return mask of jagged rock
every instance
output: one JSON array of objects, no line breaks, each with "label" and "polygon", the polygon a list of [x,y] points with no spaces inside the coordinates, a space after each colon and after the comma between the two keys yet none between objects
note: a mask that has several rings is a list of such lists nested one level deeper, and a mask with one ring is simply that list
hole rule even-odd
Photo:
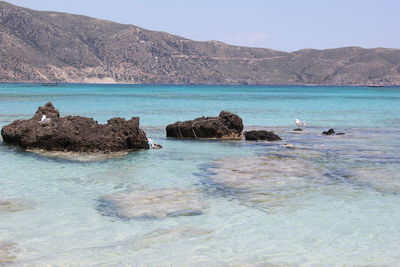
[{"label": "jagged rock", "polygon": [[[51,151],[97,152],[111,152],[132,150],[139,149],[148,149],[149,147],[145,132],[139,128],[139,117],[134,117],[129,120],[121,118],[113,118],[109,120],[107,124],[100,124],[91,118],[75,116],[60,117],[59,111],[50,102],[42,107],[39,107],[36,113],[31,119],[23,120],[17,120],[2,128],[1,133],[4,142],[9,144],[16,145],[25,149],[41,149]],[[43,115],[47,118],[41,121]]]},{"label": "jagged rock", "polygon": [[335,134],[334,128],[333,130],[332,128],[327,131],[325,131],[321,134],[326,135],[331,135]]},{"label": "jagged rock", "polygon": [[113,215],[123,219],[157,219],[166,217],[187,216],[201,215],[204,209],[207,205],[200,195],[192,190],[188,190],[172,188],[173,189],[166,189],[150,191],[144,191],[129,193],[118,193],[107,195],[101,198],[100,199],[100,210],[106,215]]},{"label": "jagged rock", "polygon": [[304,130],[300,128],[297,128],[293,129],[293,131],[302,131]]},{"label": "jagged rock", "polygon": [[210,138],[231,139],[240,138],[243,128],[243,123],[241,118],[235,114],[226,111],[222,111],[218,117],[202,117],[187,121],[177,122],[170,124],[166,127],[167,137],[184,138]]},{"label": "jagged rock", "polygon": [[245,137],[246,140],[253,141],[263,140],[270,141],[277,141],[282,139],[277,135],[274,132],[270,131],[260,130],[262,131],[248,131],[244,133]]}]

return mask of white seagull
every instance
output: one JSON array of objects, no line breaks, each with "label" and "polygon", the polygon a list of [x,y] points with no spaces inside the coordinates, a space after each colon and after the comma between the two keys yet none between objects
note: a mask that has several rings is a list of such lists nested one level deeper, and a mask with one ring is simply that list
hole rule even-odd
[{"label": "white seagull", "polygon": [[297,117],[295,120],[296,125],[300,127],[308,125],[306,124],[308,123],[304,123],[306,122],[299,120]]},{"label": "white seagull", "polygon": [[153,149],[154,147],[154,143],[152,139],[150,138],[148,138],[148,144],[150,149]]},{"label": "white seagull", "polygon": [[45,123],[50,122],[51,119],[46,117],[47,116],[43,114],[41,119],[40,122],[41,123]]}]

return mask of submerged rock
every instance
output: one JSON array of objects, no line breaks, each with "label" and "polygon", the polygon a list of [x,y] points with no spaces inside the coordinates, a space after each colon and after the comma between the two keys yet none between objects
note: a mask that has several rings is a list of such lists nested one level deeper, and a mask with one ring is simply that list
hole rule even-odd
[{"label": "submerged rock", "polygon": [[49,151],[99,152],[113,152],[140,149],[149,149],[149,144],[145,132],[139,128],[139,117],[134,117],[129,120],[121,118],[113,118],[109,120],[107,124],[100,124],[91,118],[75,116],[60,117],[59,111],[50,102],[42,107],[39,107],[36,113],[31,119],[23,120],[17,120],[2,128],[1,134],[5,143],[16,145],[25,149],[41,149]]},{"label": "submerged rock", "polygon": [[246,140],[255,141],[261,140],[272,141],[277,141],[282,139],[272,131],[261,130],[259,131],[248,131],[244,133],[245,137]]},{"label": "submerged rock", "polygon": [[104,196],[100,200],[100,208],[105,215],[113,215],[125,219],[157,219],[166,217],[187,216],[201,215],[207,206],[205,202],[196,191],[180,189],[164,189],[160,190],[135,192],[131,193],[117,193]]},{"label": "submerged rock", "polygon": [[300,128],[297,128],[293,129],[293,131],[302,131],[304,130]]},{"label": "submerged rock", "polygon": [[167,137],[184,138],[209,138],[232,139],[240,138],[243,128],[243,123],[241,118],[235,114],[226,111],[222,111],[218,117],[202,117],[187,121],[177,122],[170,124],[166,127],[166,131]]},{"label": "submerged rock", "polygon": [[146,249],[164,243],[168,243],[178,241],[183,239],[192,238],[197,238],[211,233],[211,231],[205,229],[193,227],[186,226],[176,227],[165,229],[159,229],[146,234],[143,236],[139,237],[129,240],[124,241],[123,244],[137,250],[142,249]]},{"label": "submerged rock", "polygon": [[15,253],[15,244],[7,242],[0,241],[0,265],[5,264],[9,264],[13,262],[16,258],[14,255]]},{"label": "submerged rock", "polygon": [[211,182],[222,194],[226,194],[237,198],[246,203],[251,203],[260,208],[273,208],[282,206],[285,200],[303,193],[328,180],[324,174],[324,170],[316,166],[310,161],[305,159],[294,157],[270,156],[260,157],[228,158],[216,161],[215,166],[208,170],[213,174],[209,178]]},{"label": "submerged rock", "polygon": [[41,149],[28,149],[25,151],[41,156],[48,158],[68,160],[68,161],[89,162],[105,161],[107,160],[125,157],[125,156],[130,155],[128,151],[109,152],[105,153],[87,153],[68,151],[48,151]]},{"label": "submerged rock", "polygon": [[32,206],[29,204],[18,201],[12,200],[4,200],[0,199],[0,213],[5,212],[15,212],[24,210],[29,208]]},{"label": "submerged rock", "polygon": [[368,166],[350,169],[348,179],[359,186],[364,186],[373,188],[379,191],[394,194],[400,194],[400,190],[399,167],[392,165],[388,164],[384,167],[378,165],[373,167],[374,166],[366,167]]}]

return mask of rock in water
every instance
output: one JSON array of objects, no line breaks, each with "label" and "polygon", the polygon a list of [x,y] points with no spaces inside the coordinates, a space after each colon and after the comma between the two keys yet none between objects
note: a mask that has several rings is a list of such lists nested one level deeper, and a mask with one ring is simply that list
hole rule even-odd
[{"label": "rock in water", "polygon": [[304,130],[300,128],[297,128],[293,129],[293,131],[302,131]]},{"label": "rock in water", "polygon": [[163,190],[144,191],[129,193],[121,193],[111,194],[100,198],[100,210],[102,210],[105,215],[113,215],[123,219],[157,219],[165,217],[188,216],[200,215],[203,213],[203,209],[207,206],[203,198],[201,198],[199,194],[192,190],[174,189],[161,189]]},{"label": "rock in water", "polygon": [[231,139],[235,139],[240,138],[243,128],[243,123],[241,118],[237,115],[226,111],[222,111],[218,117],[200,117],[193,120],[185,121],[181,122],[177,122],[168,125],[166,129],[167,137],[184,138],[208,138]]},{"label": "rock in water", "polygon": [[[4,126],[1,131],[4,142],[10,144],[18,146],[24,149],[41,149],[51,151],[97,152],[114,152],[149,148],[145,132],[139,128],[139,117],[134,117],[129,120],[121,118],[113,118],[109,120],[107,124],[100,124],[91,118],[75,116],[60,117],[59,111],[50,102],[42,107],[39,107],[36,113],[31,119],[25,120],[17,120],[8,125]],[[41,121],[42,115],[46,115],[46,120]]]},{"label": "rock in water", "polygon": [[270,131],[260,130],[262,131],[248,131],[244,133],[245,137],[246,140],[253,141],[263,140],[270,141],[277,141],[282,139],[277,135],[274,132]]},{"label": "rock in water", "polygon": [[326,135],[331,135],[335,134],[334,128],[333,130],[332,128],[327,131],[325,131],[321,134]]}]

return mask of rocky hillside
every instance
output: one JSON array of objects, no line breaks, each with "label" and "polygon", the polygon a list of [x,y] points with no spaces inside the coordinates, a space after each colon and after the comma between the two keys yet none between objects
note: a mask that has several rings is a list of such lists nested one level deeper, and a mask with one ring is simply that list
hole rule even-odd
[{"label": "rocky hillside", "polygon": [[335,85],[400,85],[400,49],[387,49],[383,48],[367,49],[351,47],[323,50],[302,50],[290,53],[268,49],[233,46],[218,41],[202,42],[194,41],[162,32],[151,31],[132,25],[126,25],[83,16],[62,13],[36,11],[12,5],[2,1],[0,5],[0,82],[98,82],[179,84],[183,83],[204,84],[312,84]]}]

